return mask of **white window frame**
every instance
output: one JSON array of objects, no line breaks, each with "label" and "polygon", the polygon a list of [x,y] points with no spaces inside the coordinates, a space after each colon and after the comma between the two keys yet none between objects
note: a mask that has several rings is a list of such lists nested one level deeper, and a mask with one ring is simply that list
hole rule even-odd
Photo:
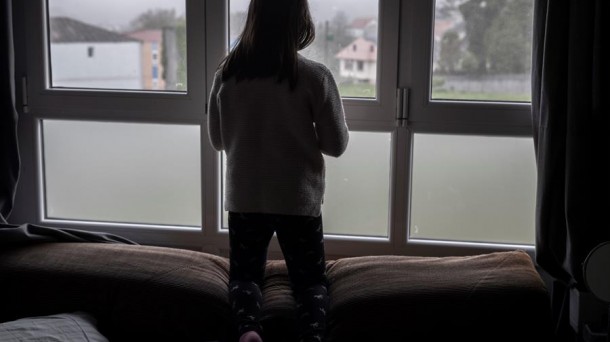
[{"label": "white window frame", "polygon": [[[420,133],[522,137],[532,137],[531,103],[458,101],[431,100],[432,57],[434,45],[434,24],[435,0],[407,0],[401,2],[400,55],[398,88],[402,94],[409,94],[406,98],[408,115],[403,129],[399,130],[396,147],[400,154],[411,156],[414,135]],[[397,159],[396,172],[407,176],[394,186],[405,193],[399,197],[405,203],[396,203],[397,211],[396,221],[403,222],[404,226],[395,231],[398,252],[402,254],[423,255],[440,255],[473,254],[496,251],[522,249],[533,255],[534,245],[521,245],[494,243],[479,243],[417,240],[409,238],[410,183],[412,166],[412,157]]]},{"label": "white window frame", "polygon": [[145,244],[169,245],[195,248],[215,242],[217,235],[209,224],[213,220],[214,210],[202,205],[202,227],[189,228],[157,225],[105,223],[71,220],[49,219],[45,217],[41,130],[43,120],[48,119],[141,123],[180,124],[199,126],[201,139],[202,203],[210,200],[205,190],[215,186],[211,172],[215,168],[202,161],[213,160],[214,156],[207,143],[207,130],[205,126],[206,96],[214,69],[205,61],[222,55],[222,51],[213,51],[214,44],[206,46],[210,25],[218,25],[212,15],[209,20],[201,20],[208,13],[218,13],[223,11],[223,1],[209,1],[185,0],[187,23],[187,92],[175,92],[52,88],[50,83],[47,12],[46,0],[35,0],[16,8],[17,15],[23,15],[24,29],[15,33],[24,37],[27,60],[16,68],[22,77],[16,81],[23,86],[19,91],[24,113],[20,115],[21,151],[23,167],[13,220],[34,223],[52,227],[72,228],[115,233]]},{"label": "white window frame", "polygon": [[[46,37],[46,0],[31,0],[26,5],[16,4],[16,12],[23,12],[25,24],[16,33],[27,43],[16,52],[27,50],[27,61],[17,61],[16,70],[18,100],[24,109],[19,121],[22,172],[12,221],[115,233],[145,244],[180,247],[227,255],[228,236],[221,228],[221,154],[213,150],[208,141],[205,111],[207,99],[216,67],[228,49],[228,0],[185,0],[187,11],[187,93],[172,93],[153,91],[121,91],[78,89],[50,89],[48,73],[48,53]],[[192,228],[130,224],[114,224],[48,219],[44,218],[41,127],[43,119],[92,120],[99,121],[199,125],[201,134],[202,210],[202,229]],[[388,238],[351,237],[332,235],[326,236],[326,250],[330,257],[378,254],[432,255],[438,256],[468,254],[519,248],[532,252],[533,246],[523,246],[435,241],[422,242],[408,239],[411,158],[413,134],[421,133],[482,134],[502,136],[531,136],[530,104],[429,101],[430,70],[432,53],[434,0],[379,0],[379,42],[377,68],[376,99],[344,98],[347,121],[351,131],[392,133],[392,143],[390,173]],[[410,115],[405,125],[398,119],[404,103]],[[270,247],[270,253],[280,254],[279,246],[274,242]],[[407,102],[405,88],[410,95]]]}]

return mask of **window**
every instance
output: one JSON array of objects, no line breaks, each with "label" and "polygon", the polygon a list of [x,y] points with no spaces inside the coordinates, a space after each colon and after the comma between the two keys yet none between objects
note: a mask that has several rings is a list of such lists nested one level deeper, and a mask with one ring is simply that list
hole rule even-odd
[{"label": "window", "polygon": [[[330,256],[381,254],[444,255],[518,247],[533,251],[535,170],[531,132],[529,83],[533,0],[490,1],[486,0],[309,0],[316,27],[316,41],[301,54],[328,66],[338,82],[350,131],[350,145],[341,158],[326,158],[327,186],[323,210],[327,249]],[[16,31],[28,45],[18,52],[17,72],[25,92],[18,97],[28,114],[20,116],[21,151],[24,168],[12,220],[116,233],[146,244],[177,246],[222,253],[228,245],[223,198],[223,156],[213,150],[208,142],[204,111],[216,65],[235,43],[244,23],[248,0],[202,1],[195,0],[131,1],[128,7],[112,1],[35,0],[27,5],[15,3],[15,12],[22,13],[27,32]]]},{"label": "window", "polygon": [[[33,145],[25,144],[22,153],[24,162],[33,173],[23,175],[35,186],[23,190],[32,210],[25,211],[21,219],[45,225],[109,231],[150,243],[166,245],[187,245],[201,238],[206,218],[204,193],[210,179],[201,176],[215,167],[214,158],[202,143],[201,108],[205,108],[205,96],[194,96],[208,92],[206,82],[213,70],[206,68],[205,60],[222,54],[222,50],[205,47],[206,3],[189,0],[169,0],[157,5],[143,0],[130,2],[130,6],[89,1],[39,0],[15,8],[23,13],[28,30],[26,35],[28,62],[22,66],[27,93],[28,117],[19,123],[29,127],[22,141],[36,141]],[[75,53],[84,49],[92,58]],[[210,11],[223,11],[209,3]]]},{"label": "window", "polygon": [[411,197],[410,236],[413,239],[508,243],[513,244],[531,244],[534,239],[534,228],[535,190],[536,186],[534,156],[531,139],[520,137],[502,137],[471,135],[426,134],[418,133],[414,135],[414,142]]},{"label": "window", "polygon": [[407,52],[401,61],[410,60],[411,65],[401,70],[399,84],[403,89],[401,95],[408,107],[404,111],[408,129],[405,137],[410,157],[407,161],[409,204],[407,218],[409,227],[406,238],[412,244],[443,241],[460,243],[501,244],[532,246],[534,242],[535,164],[531,134],[529,80],[533,1],[438,0],[427,2],[409,2],[402,10],[401,47]]},{"label": "window", "polygon": [[353,70],[353,60],[344,60],[344,65],[345,65],[344,69],[347,71],[348,70]]}]

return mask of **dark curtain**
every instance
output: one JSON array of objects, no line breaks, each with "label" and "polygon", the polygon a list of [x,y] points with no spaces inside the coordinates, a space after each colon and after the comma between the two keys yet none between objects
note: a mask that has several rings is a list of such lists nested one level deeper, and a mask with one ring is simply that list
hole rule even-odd
[{"label": "dark curtain", "polygon": [[0,223],[6,223],[6,219],[12,210],[15,191],[19,175],[20,164],[17,141],[17,113],[15,109],[14,66],[14,55],[12,29],[11,0],[0,0],[0,86]]},{"label": "dark curtain", "polygon": [[534,39],[532,85],[532,107],[534,135],[538,172],[536,232],[536,263],[554,280],[553,309],[558,330],[565,329],[569,311],[569,291],[573,289],[586,291],[583,279],[582,265],[591,249],[602,242],[610,240],[610,105],[610,58],[607,47],[610,42],[610,0],[537,0],[534,15]]}]

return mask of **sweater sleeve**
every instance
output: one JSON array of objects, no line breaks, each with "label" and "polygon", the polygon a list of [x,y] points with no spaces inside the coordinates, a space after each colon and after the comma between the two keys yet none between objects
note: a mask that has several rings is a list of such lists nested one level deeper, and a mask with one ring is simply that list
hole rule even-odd
[{"label": "sweater sleeve", "polygon": [[222,138],[220,126],[220,110],[218,102],[218,94],[222,80],[220,76],[220,72],[217,72],[214,79],[211,92],[208,101],[207,119],[208,131],[209,139],[214,149],[218,151],[222,151],[224,149],[224,145],[222,141]]},{"label": "sweater sleeve", "polygon": [[332,157],[338,157],[344,153],[347,147],[349,136],[349,131],[346,122],[342,100],[335,81],[328,68],[323,68],[322,88],[323,92],[320,98],[320,103],[314,115],[315,128],[321,152]]}]

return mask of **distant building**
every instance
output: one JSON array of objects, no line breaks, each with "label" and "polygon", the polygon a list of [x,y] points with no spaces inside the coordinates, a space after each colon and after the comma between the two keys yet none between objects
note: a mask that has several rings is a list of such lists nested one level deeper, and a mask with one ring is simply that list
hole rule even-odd
[{"label": "distant building", "polygon": [[165,82],[163,78],[163,66],[161,60],[163,45],[163,31],[160,29],[148,29],[127,33],[127,36],[137,39],[142,42],[141,54],[142,75],[143,89],[161,90],[165,90]]},{"label": "distant building", "polygon": [[52,86],[57,87],[90,88],[119,89],[143,89],[141,58],[141,44],[139,40],[67,17],[55,17],[50,19],[50,41]]},{"label": "distant building", "polygon": [[353,80],[357,82],[376,84],[376,75],[377,45],[375,42],[361,38],[357,38],[357,39],[344,48],[335,56],[339,61],[339,73],[341,77]]},{"label": "distant building", "polygon": [[376,42],[378,34],[378,22],[376,17],[361,17],[353,20],[349,25],[347,29],[347,33],[351,36],[355,38],[364,38],[370,41]]}]

